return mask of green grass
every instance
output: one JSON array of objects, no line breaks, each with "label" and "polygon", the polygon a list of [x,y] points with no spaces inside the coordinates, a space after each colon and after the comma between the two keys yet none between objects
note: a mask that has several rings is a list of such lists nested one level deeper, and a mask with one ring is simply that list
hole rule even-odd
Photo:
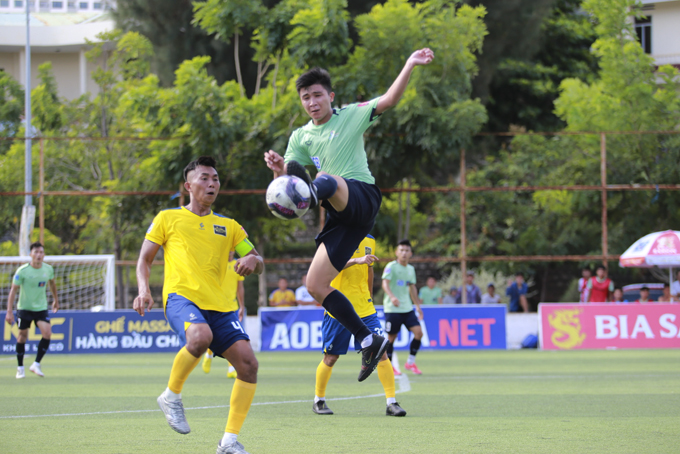
[{"label": "green grass", "polygon": [[[409,375],[411,390],[396,397],[409,414],[404,418],[386,418],[384,397],[364,397],[383,394],[376,373],[363,383],[357,383],[358,356],[353,354],[338,361],[326,393],[335,415],[322,417],[311,412],[316,367],[322,355],[315,353],[260,353],[259,383],[253,406],[239,438],[250,453],[452,453],[676,453],[680,448],[680,350],[650,351],[591,351],[567,352],[516,351],[420,352],[417,362],[424,373],[420,378]],[[225,427],[232,381],[226,378],[226,363],[215,359],[212,374],[205,375],[198,366],[185,385],[183,396],[192,433],[183,437],[169,429],[154,400],[165,387],[172,359],[169,354],[141,354],[133,355],[48,355],[42,363],[48,378],[40,379],[29,372],[24,380],[15,380],[15,358],[0,355],[0,453],[117,453],[213,453]],[[344,397],[363,397],[351,400],[332,400]],[[194,409],[190,408],[222,406],[222,408]]]}]

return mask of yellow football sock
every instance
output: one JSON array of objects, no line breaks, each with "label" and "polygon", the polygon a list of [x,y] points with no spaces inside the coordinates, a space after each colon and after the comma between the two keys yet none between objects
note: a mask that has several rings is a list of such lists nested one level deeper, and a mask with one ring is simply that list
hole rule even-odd
[{"label": "yellow football sock", "polygon": [[250,409],[257,385],[254,383],[249,383],[242,381],[237,378],[233,386],[230,401],[230,409],[227,424],[225,430],[228,433],[239,434],[241,428]]},{"label": "yellow football sock", "polygon": [[316,375],[315,396],[320,397],[320,398],[325,397],[326,389],[328,383],[331,377],[332,372],[333,368],[325,364],[322,360],[317,368]]},{"label": "yellow football sock", "polygon": [[392,365],[389,359],[386,360],[379,362],[377,367],[378,375],[380,381],[385,391],[386,398],[395,398],[395,381],[393,369]]},{"label": "yellow football sock", "polygon": [[181,393],[184,383],[192,371],[200,361],[200,358],[194,357],[184,346],[177,354],[174,360],[168,384],[168,388],[173,392],[177,394]]}]

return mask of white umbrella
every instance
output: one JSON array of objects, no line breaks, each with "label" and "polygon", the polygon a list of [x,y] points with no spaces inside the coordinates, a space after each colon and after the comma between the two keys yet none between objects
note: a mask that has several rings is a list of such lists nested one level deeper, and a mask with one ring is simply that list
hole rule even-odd
[{"label": "white umbrella", "polygon": [[632,267],[649,268],[654,267],[669,268],[670,283],[672,280],[672,267],[680,267],[680,231],[668,230],[667,231],[657,232],[646,235],[638,240],[621,255],[619,262],[620,267]]}]

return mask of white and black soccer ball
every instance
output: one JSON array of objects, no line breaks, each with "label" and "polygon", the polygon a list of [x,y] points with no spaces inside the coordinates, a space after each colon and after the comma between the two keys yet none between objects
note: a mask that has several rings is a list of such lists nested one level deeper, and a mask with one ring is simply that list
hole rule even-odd
[{"label": "white and black soccer ball", "polygon": [[273,180],[269,185],[266,194],[266,203],[271,212],[277,217],[287,220],[295,219],[301,217],[308,211],[311,200],[311,194],[309,186],[301,179],[297,177],[289,175],[283,175]]}]

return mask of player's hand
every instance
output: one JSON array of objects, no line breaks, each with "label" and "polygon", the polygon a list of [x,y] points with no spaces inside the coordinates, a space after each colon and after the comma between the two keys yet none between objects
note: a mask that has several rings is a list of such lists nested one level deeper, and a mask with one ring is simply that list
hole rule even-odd
[{"label": "player's hand", "polygon": [[13,311],[7,311],[6,315],[5,320],[10,326],[13,325],[14,321],[14,316]]},{"label": "player's hand", "polygon": [[399,307],[400,303],[399,304],[399,299],[395,296],[390,297],[391,300],[393,305],[396,307]]},{"label": "player's hand", "polygon": [[422,309],[420,307],[416,307],[417,312],[418,314],[418,318],[419,320],[423,320],[424,316]]},{"label": "player's hand", "polygon": [[374,262],[379,261],[378,257],[374,255],[367,255],[357,259],[357,264],[361,264],[372,265]]},{"label": "player's hand", "polygon": [[52,311],[53,313],[57,313],[59,309],[59,304],[57,300],[54,300],[52,306]]},{"label": "player's hand", "polygon": [[259,258],[255,255],[249,254],[242,257],[237,260],[234,268],[235,272],[241,276],[247,276],[253,273],[260,262]]},{"label": "player's hand", "polygon": [[154,301],[150,293],[145,293],[137,296],[134,300],[133,309],[143,317],[146,311],[150,311],[153,307]]},{"label": "player's hand", "polygon": [[428,48],[424,48],[414,52],[409,58],[408,62],[413,64],[417,66],[418,65],[426,65],[430,63],[434,59],[434,55],[432,51]]},{"label": "player's hand", "polygon": [[284,173],[284,161],[283,157],[273,150],[270,150],[264,154],[264,159],[268,168],[269,168],[277,174],[280,175]]}]

